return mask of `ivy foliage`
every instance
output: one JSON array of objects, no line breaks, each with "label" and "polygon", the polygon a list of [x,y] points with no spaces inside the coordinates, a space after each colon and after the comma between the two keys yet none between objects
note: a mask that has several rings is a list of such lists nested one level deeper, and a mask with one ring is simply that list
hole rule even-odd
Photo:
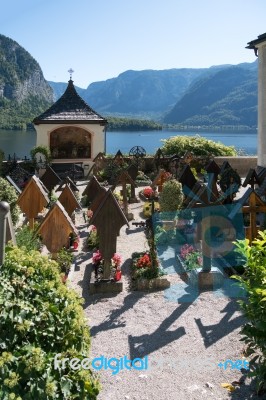
[{"label": "ivy foliage", "polygon": [[31,149],[30,154],[33,161],[37,161],[39,160],[36,160],[36,155],[39,153],[43,155],[45,158],[44,162],[45,160],[48,164],[50,162],[52,157],[50,149],[48,146],[40,145]]},{"label": "ivy foliage", "polygon": [[0,344],[0,399],[7,400],[12,398],[29,400],[78,399],[96,399],[99,391],[99,384],[91,369],[72,369],[67,362],[63,368],[55,368],[54,358],[58,354],[58,358],[77,358],[81,361],[88,356],[90,345],[90,338],[89,329],[86,323],[81,302],[76,293],[63,284],[60,275],[58,264],[54,261],[36,251],[27,251],[12,247],[7,249],[4,263],[0,270]]},{"label": "ivy foliage", "polygon": [[33,231],[29,226],[30,225],[24,225],[17,229],[16,234],[16,242],[18,247],[22,249],[22,247],[28,251],[35,250],[39,250],[41,246],[41,240],[40,236],[36,233],[37,230],[39,225],[35,224]]},{"label": "ivy foliage", "polygon": [[247,293],[247,301],[240,300],[239,303],[247,320],[241,331],[243,336],[242,340],[247,344],[246,354],[252,357],[250,365],[251,376],[256,378],[258,393],[266,393],[266,231],[259,233],[259,237],[250,244],[248,239],[242,240],[236,242],[237,252],[246,259],[245,273],[241,276],[235,276]]},{"label": "ivy foliage", "polygon": [[10,210],[13,224],[15,224],[18,222],[20,210],[18,206],[17,207],[17,202],[18,196],[15,189],[14,188],[10,183],[3,178],[0,177],[0,201],[6,201],[10,206]]},{"label": "ivy foliage", "polygon": [[181,157],[188,153],[197,156],[236,156],[237,152],[233,146],[226,146],[219,142],[216,142],[196,135],[194,136],[175,136],[168,139],[162,139],[163,144],[162,149],[163,153],[167,155],[171,155],[176,154]]}]

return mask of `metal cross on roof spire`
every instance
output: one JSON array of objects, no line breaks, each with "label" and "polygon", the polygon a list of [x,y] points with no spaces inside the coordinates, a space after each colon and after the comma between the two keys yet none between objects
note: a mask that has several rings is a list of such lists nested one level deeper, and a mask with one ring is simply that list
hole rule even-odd
[{"label": "metal cross on roof spire", "polygon": [[70,75],[70,80],[72,80],[72,75],[74,72],[74,71],[71,67],[68,71]]}]

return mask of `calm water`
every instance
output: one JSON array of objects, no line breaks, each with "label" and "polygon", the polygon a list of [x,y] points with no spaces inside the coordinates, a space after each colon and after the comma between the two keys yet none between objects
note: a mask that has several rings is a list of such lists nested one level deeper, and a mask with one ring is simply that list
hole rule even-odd
[{"label": "calm water", "polygon": [[[182,132],[170,130],[162,130],[164,131],[126,132],[107,132],[106,143],[106,150],[108,154],[115,154],[119,149],[123,154],[127,154],[132,147],[136,146],[140,146],[144,148],[148,154],[154,154],[158,148],[162,146],[163,142],[160,140],[166,139],[172,136],[183,135],[193,136],[197,134],[208,139],[220,142],[226,145],[233,145],[245,154],[256,155],[257,151],[257,131],[241,132],[202,132],[198,133],[192,132]],[[13,157],[14,153],[21,158],[28,157],[30,153],[30,149],[35,146],[36,140],[36,135],[35,131],[29,131],[25,132],[21,131],[12,131],[0,130],[0,147],[5,153],[5,157],[7,158],[9,154]]]}]

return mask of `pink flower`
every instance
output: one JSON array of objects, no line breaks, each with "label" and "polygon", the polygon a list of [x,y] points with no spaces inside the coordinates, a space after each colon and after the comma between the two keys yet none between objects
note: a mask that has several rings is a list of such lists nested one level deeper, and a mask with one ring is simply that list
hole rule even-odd
[{"label": "pink flower", "polygon": [[198,256],[197,259],[197,263],[200,265],[202,265],[203,260],[202,257]]},{"label": "pink flower", "polygon": [[180,252],[180,254],[181,258],[185,260],[187,258],[188,254],[195,252],[195,250],[193,246],[188,244],[185,244],[185,245],[181,247]]},{"label": "pink flower", "polygon": [[119,267],[120,266],[122,261],[121,257],[118,253],[114,253],[113,257],[112,258],[112,262],[115,267]]},{"label": "pink flower", "polygon": [[93,216],[93,211],[89,209],[87,211],[87,217],[90,218]]},{"label": "pink flower", "polygon": [[99,250],[97,250],[94,254],[93,252],[93,256],[92,260],[93,258],[93,263],[97,263],[101,261],[102,260],[102,256]]},{"label": "pink flower", "polygon": [[97,231],[97,229],[94,225],[90,225],[89,227],[89,231]]}]

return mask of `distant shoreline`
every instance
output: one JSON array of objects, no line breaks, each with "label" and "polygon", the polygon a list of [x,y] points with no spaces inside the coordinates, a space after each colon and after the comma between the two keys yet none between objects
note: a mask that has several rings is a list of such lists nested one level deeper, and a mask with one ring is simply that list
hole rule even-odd
[{"label": "distant shoreline", "polygon": [[159,129],[152,128],[140,129],[128,129],[124,128],[118,129],[119,128],[112,129],[108,129],[107,127],[107,132],[130,132],[134,133],[139,132],[158,131],[158,133],[162,131],[172,131],[193,132],[197,133],[202,132],[219,132],[224,131],[224,133],[229,132],[227,133],[236,132],[252,132],[256,131],[257,133],[257,127],[237,126],[181,126],[163,126]]}]

